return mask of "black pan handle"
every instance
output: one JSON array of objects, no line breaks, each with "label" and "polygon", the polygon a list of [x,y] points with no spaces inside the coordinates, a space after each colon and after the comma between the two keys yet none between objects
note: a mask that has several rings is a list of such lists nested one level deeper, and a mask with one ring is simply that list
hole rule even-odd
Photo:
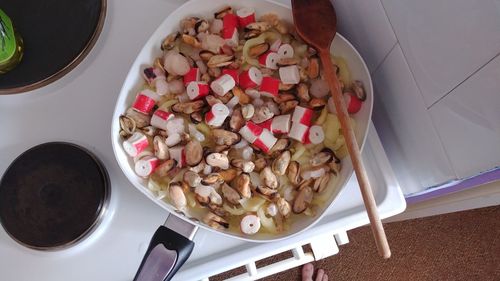
[{"label": "black pan handle", "polygon": [[[141,264],[134,278],[134,281],[159,281],[170,280],[173,276],[189,257],[194,247],[194,242],[170,228],[161,225],[157,230],[152,238]],[[173,217],[174,220],[181,220],[172,215],[170,215],[167,223]],[[183,221],[184,225],[189,223]]]}]

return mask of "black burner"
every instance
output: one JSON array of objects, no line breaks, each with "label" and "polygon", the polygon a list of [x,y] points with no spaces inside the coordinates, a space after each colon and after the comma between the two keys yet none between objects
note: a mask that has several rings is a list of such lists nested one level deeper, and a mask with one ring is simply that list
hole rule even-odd
[{"label": "black burner", "polygon": [[0,182],[0,222],[13,239],[28,247],[37,249],[48,250],[64,248],[75,243],[88,235],[98,223],[106,209],[109,196],[109,180],[106,171],[100,161],[84,149],[74,144],[55,142],[42,144],[32,148],[20,155],[8,168]]}]

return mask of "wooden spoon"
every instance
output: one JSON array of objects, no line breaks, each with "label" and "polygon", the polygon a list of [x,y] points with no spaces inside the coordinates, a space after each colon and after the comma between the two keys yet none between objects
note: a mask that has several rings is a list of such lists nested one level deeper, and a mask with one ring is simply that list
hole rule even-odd
[{"label": "wooden spoon", "polygon": [[336,33],[336,14],[333,6],[330,0],[292,0],[292,6],[294,22],[297,32],[301,36],[303,40],[317,49],[326,75],[326,79],[329,85],[341,126],[349,154],[351,158],[363,199],[371,225],[371,227],[379,254],[385,258],[389,258],[391,254],[383,226],[379,217],[376,204],[361,157],[361,153],[352,128],[350,122],[346,106],[343,101],[342,94],[339,82],[337,78],[335,69],[331,60],[330,46]]}]

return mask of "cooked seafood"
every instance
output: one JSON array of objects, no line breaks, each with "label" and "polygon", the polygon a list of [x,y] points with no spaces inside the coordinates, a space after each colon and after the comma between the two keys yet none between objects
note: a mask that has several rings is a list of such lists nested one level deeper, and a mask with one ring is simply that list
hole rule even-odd
[{"label": "cooked seafood", "polygon": [[[298,38],[288,24],[272,13],[257,18],[252,8],[237,9],[228,5],[213,13],[213,18],[189,17],[181,20],[178,31],[167,35],[158,48],[163,52],[138,74],[144,77],[144,85],[129,108],[118,119],[124,150],[131,158],[137,174],[147,180],[150,190],[157,193],[158,200],[164,200],[177,209],[216,229],[238,231],[243,235],[254,235],[260,232],[275,233],[286,231],[296,218],[314,215],[318,207],[332,191],[341,166],[340,158],[345,157],[345,142],[329,94],[329,90],[316,51]],[[349,113],[356,114],[367,97],[363,83],[351,78],[343,58],[331,56],[336,65]]]}]

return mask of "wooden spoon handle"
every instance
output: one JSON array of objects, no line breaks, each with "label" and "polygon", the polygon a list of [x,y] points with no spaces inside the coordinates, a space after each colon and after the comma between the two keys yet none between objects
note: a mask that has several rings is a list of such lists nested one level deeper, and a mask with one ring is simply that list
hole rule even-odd
[{"label": "wooden spoon handle", "polygon": [[331,59],[330,50],[320,50],[320,56],[331,92],[339,119],[347,147],[361,191],[362,196],[368,215],[378,251],[381,256],[385,258],[389,258],[391,253],[382,223],[379,217],[377,208],[373,193],[369,182],[368,177],[361,158],[361,154],[355,136],[342,95],[340,85]]}]

